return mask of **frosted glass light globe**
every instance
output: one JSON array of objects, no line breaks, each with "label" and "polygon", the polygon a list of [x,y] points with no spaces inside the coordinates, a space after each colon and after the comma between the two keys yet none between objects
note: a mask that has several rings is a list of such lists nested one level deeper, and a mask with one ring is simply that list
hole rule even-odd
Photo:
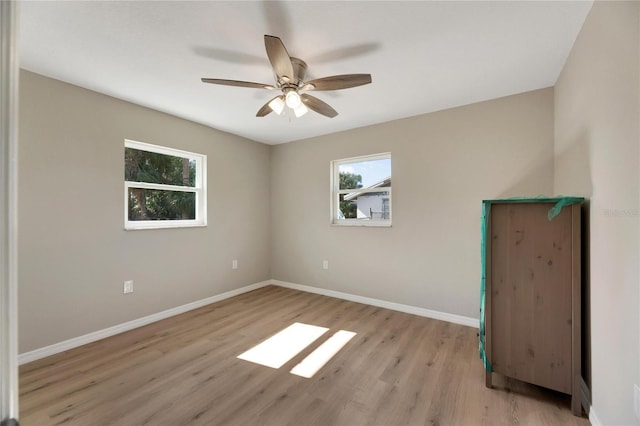
[{"label": "frosted glass light globe", "polygon": [[300,105],[301,104],[301,100],[300,96],[296,91],[292,90],[286,94],[286,103],[288,107],[294,109]]},{"label": "frosted glass light globe", "polygon": [[284,108],[285,104],[285,102],[280,98],[282,97],[275,97],[269,104],[270,108],[279,115],[281,114]]},{"label": "frosted glass light globe", "polygon": [[297,106],[299,107],[294,108],[294,113],[297,118],[301,117],[302,116],[308,112],[308,110],[306,106],[302,103],[301,103]]}]

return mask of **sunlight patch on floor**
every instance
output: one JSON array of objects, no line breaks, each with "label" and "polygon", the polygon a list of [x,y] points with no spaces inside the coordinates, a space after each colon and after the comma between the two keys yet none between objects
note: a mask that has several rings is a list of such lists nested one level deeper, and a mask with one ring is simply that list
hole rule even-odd
[{"label": "sunlight patch on floor", "polygon": [[354,332],[340,330],[317,348],[302,361],[291,370],[290,373],[307,378],[311,378],[338,352],[357,334]]},{"label": "sunlight patch on floor", "polygon": [[279,368],[303,350],[317,339],[328,330],[328,328],[300,323],[294,323],[261,343],[238,356],[237,358],[273,368]]}]

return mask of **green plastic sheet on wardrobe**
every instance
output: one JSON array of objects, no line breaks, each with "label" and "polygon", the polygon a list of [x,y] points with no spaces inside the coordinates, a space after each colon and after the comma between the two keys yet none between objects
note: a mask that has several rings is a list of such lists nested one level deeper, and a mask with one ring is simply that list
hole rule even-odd
[{"label": "green plastic sheet on wardrobe", "polygon": [[583,197],[563,196],[555,197],[540,196],[536,197],[516,197],[504,199],[488,200],[483,200],[482,204],[481,221],[481,272],[480,295],[479,346],[479,354],[485,367],[485,371],[492,372],[492,366],[486,355],[485,346],[486,335],[485,332],[485,301],[486,279],[486,258],[487,236],[491,207],[492,204],[524,203],[549,203],[554,205],[549,210],[547,216],[549,221],[553,220],[561,211],[563,207],[574,204],[584,203],[585,199]]}]

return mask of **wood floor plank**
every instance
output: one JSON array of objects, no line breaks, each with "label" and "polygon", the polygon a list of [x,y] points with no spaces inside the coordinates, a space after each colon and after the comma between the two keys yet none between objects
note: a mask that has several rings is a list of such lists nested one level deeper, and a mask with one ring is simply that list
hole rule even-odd
[{"label": "wood floor plank", "polygon": [[[478,357],[476,329],[381,308],[273,286],[263,288],[25,365],[20,367],[20,423],[25,426],[150,425],[433,425],[589,425],[588,419],[572,416],[568,396],[509,379],[494,377],[495,390],[485,388],[483,365]],[[300,322],[329,328],[328,332],[280,368],[275,369],[238,359],[238,355],[293,323]],[[340,329],[358,333],[311,379],[290,374],[289,370]]]}]

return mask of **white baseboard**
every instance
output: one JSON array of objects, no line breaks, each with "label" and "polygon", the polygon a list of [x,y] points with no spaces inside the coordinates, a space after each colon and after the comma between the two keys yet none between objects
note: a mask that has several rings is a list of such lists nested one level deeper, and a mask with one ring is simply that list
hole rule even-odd
[{"label": "white baseboard", "polygon": [[58,343],[18,355],[18,364],[20,365],[62,352],[108,337],[124,332],[204,306],[213,303],[236,296],[240,294],[255,290],[266,286],[272,284],[271,280],[267,280],[262,282],[246,286],[217,295],[196,301],[124,323],[101,330],[63,341]]},{"label": "white baseboard", "polygon": [[[216,302],[269,285],[275,285],[306,292],[318,294],[389,309],[463,325],[478,328],[480,322],[476,319],[402,304],[330,290],[276,280],[269,280],[246,286],[217,295],[173,308],[124,323],[67,340],[28,352],[20,354],[18,358],[19,365],[27,363],[90,343],[192,310]],[[599,424],[592,421],[593,425]]]},{"label": "white baseboard", "polygon": [[435,319],[472,327],[479,328],[479,320],[473,318],[417,307],[366,297],[321,288],[291,283],[272,279],[271,283],[275,285],[288,288],[327,296],[389,309]]},{"label": "white baseboard", "polygon": [[[276,280],[267,280],[183,305],[104,329],[18,355],[18,361],[19,365],[30,362],[87,344],[155,322],[248,292],[270,285],[274,285],[297,290],[341,299],[370,305],[463,325],[478,328],[479,320],[473,318],[407,305],[326,289]],[[589,412],[589,420],[592,426],[603,426],[592,405]]]},{"label": "white baseboard", "polygon": [[603,426],[602,422],[600,420],[596,414],[596,413],[592,405],[591,405],[589,409],[589,414],[588,419],[592,426]]}]

